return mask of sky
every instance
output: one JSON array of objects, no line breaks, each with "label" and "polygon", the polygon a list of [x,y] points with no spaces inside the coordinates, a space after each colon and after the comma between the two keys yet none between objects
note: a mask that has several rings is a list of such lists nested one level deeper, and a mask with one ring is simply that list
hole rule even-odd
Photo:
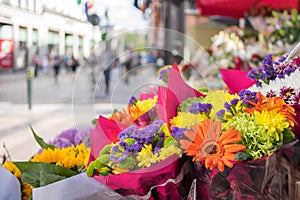
[{"label": "sky", "polygon": [[94,12],[97,12],[100,17],[100,20],[102,17],[102,24],[104,21],[103,16],[107,7],[109,10],[109,16],[111,24],[114,25],[114,29],[119,30],[131,30],[138,29],[143,27],[147,27],[148,24],[146,20],[144,20],[143,13],[139,10],[133,6],[133,0],[94,0]]}]

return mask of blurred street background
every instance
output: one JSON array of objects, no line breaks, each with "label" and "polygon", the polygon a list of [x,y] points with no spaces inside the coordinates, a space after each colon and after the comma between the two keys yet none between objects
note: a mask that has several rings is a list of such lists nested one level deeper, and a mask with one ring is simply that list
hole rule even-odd
[{"label": "blurred street background", "polygon": [[[201,49],[210,45],[210,37],[227,25],[212,21],[205,17],[200,16],[195,6],[195,1],[157,0],[150,1],[146,0],[96,0],[92,1],[74,0],[47,0],[0,0],[0,138],[0,155],[9,154],[12,160],[28,160],[39,148],[32,135],[29,127],[30,123],[35,131],[47,141],[52,140],[58,134],[67,129],[91,126],[91,120],[100,115],[108,115],[116,108],[121,109],[128,101],[132,95],[138,95],[140,91],[152,85],[162,84],[157,77],[157,70],[167,64],[179,63],[183,65],[188,63],[192,60],[199,64],[194,58],[205,53]],[[201,86],[216,86],[211,77],[203,75],[197,82]],[[205,69],[197,69],[205,74]]]},{"label": "blurred street background", "polygon": [[285,2],[281,1],[258,0],[232,4],[216,1],[200,0],[44,0],[0,0],[0,156],[9,155],[12,160],[28,160],[39,148],[33,138],[29,127],[30,123],[35,131],[48,142],[63,131],[72,128],[91,127],[91,121],[101,115],[110,115],[114,109],[123,109],[132,95],[138,96],[141,91],[155,92],[152,88],[163,83],[157,79],[157,73],[163,66],[178,63],[182,76],[186,83],[195,88],[206,87],[210,89],[224,87],[219,74],[220,67],[237,69],[247,71],[260,65],[267,54],[280,55],[290,52],[298,41],[299,27],[299,1],[293,0]]}]

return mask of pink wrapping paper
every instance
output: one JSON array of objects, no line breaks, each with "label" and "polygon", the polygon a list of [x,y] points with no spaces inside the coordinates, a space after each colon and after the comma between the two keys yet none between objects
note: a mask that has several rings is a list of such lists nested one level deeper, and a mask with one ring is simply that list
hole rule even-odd
[{"label": "pink wrapping paper", "polygon": [[237,70],[231,69],[220,69],[220,72],[223,80],[227,86],[229,90],[230,94],[239,93],[242,89],[246,89],[250,87],[256,83],[256,81],[252,80],[251,79],[247,77],[248,72],[246,71]]}]

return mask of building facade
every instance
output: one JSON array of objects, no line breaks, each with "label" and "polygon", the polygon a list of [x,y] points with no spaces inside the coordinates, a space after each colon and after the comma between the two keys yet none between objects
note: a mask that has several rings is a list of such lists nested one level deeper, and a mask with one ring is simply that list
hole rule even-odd
[{"label": "building facade", "polygon": [[[52,54],[57,53],[62,56],[71,56],[72,54],[79,59],[82,59],[88,57],[95,46],[101,39],[101,34],[98,26],[94,26],[89,23],[85,14],[83,3],[79,4],[74,0],[47,0],[0,0],[0,41],[10,41],[13,45],[11,58],[12,62],[11,66],[7,65],[2,66],[0,61],[0,68],[11,68],[15,70],[24,69],[31,65],[33,55],[37,54],[41,57],[48,57]],[[4,45],[0,45],[0,48],[8,49]],[[3,51],[0,55],[0,59],[4,56]],[[5,43],[7,47],[7,42]]]}]

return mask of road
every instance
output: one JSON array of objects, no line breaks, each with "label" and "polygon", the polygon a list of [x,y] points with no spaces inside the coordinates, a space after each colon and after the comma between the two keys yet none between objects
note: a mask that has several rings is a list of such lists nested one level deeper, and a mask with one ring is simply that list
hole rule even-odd
[{"label": "road", "polygon": [[33,125],[34,130],[47,141],[51,140],[61,132],[67,129],[76,127],[78,128],[91,126],[91,120],[101,115],[108,115],[112,112],[114,108],[122,109],[132,95],[138,95],[140,91],[144,91],[147,86],[160,84],[156,77],[156,73],[152,67],[146,65],[138,68],[129,79],[129,84],[124,84],[124,78],[119,68],[112,69],[111,86],[111,90],[108,96],[104,95],[103,78],[101,73],[96,74],[99,87],[92,84],[90,77],[90,69],[80,68],[75,79],[68,73],[62,70],[57,83],[51,75],[45,74],[41,74],[32,80],[32,107],[29,111],[27,100],[27,83],[25,73],[5,74],[0,74],[0,118],[1,122],[0,131],[0,155],[7,151],[2,146],[4,142],[12,160],[28,160],[39,148],[33,138],[29,128],[29,124]]}]

